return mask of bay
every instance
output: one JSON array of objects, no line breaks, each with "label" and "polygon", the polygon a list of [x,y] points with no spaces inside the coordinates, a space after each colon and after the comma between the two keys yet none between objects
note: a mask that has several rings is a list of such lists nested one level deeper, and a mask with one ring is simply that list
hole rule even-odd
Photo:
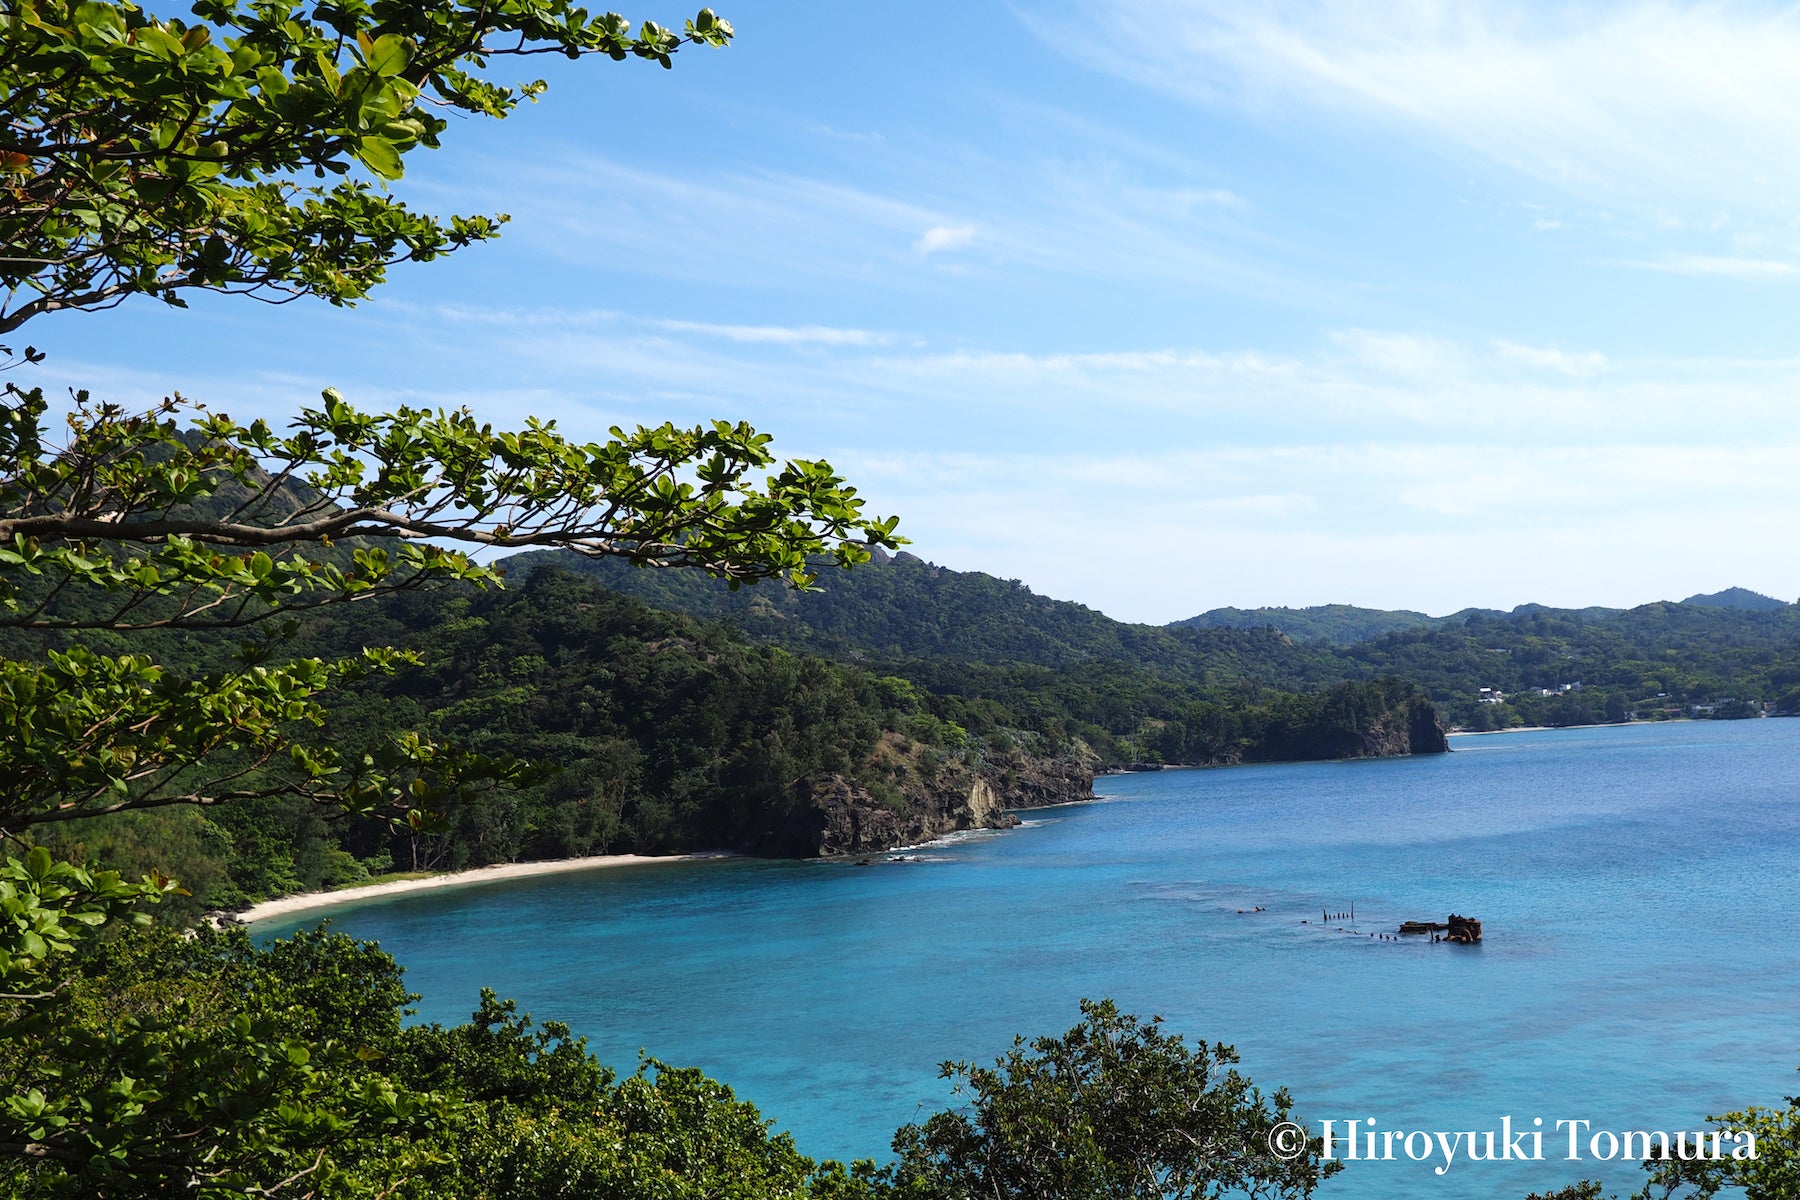
[{"label": "bay", "polygon": [[[1543,1162],[1513,1162],[1355,1162],[1320,1190],[1321,1197],[1495,1197],[1596,1177],[1625,1193],[1639,1183],[1635,1165],[1593,1160],[1591,1130],[1695,1130],[1706,1115],[1800,1093],[1800,720],[1649,725],[1460,738],[1446,757],[1160,772],[1100,779],[1098,803],[1032,812],[1018,831],[964,837],[874,865],[719,860],[612,869],[369,902],[333,911],[334,928],[377,941],[407,967],[423,1020],[463,1021],[487,985],[538,1017],[568,1021],[603,1060],[629,1071],[641,1050],[726,1080],[816,1157],[885,1157],[892,1130],[950,1102],[940,1060],[995,1057],[1015,1035],[1058,1032],[1075,1023],[1079,998],[1107,996],[1192,1038],[1233,1043],[1254,1081],[1291,1089],[1305,1123],[1375,1119],[1375,1130],[1480,1131],[1544,1123]],[[1442,919],[1451,910],[1482,918],[1487,938],[1478,949],[1367,937],[1410,918]],[[1591,1121],[1569,1163],[1566,1119]],[[317,922],[311,917],[257,928],[270,936]],[[1355,904],[1356,920],[1320,921]]]}]

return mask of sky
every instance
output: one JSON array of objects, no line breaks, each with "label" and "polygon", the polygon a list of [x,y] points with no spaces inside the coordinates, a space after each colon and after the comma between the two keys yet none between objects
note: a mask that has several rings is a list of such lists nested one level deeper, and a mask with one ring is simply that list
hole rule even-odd
[{"label": "sky", "polygon": [[[183,313],[153,302],[32,322],[29,339],[51,354],[34,381],[142,404],[175,390],[240,418],[288,414],[331,385],[360,405],[466,405],[499,426],[537,414],[586,439],[619,424],[749,419],[790,456],[829,459],[931,562],[1006,577],[1126,620],[1163,623],[1219,606],[1355,604],[1446,613],[1466,606],[1633,604],[1737,585],[1792,599],[1800,588],[1800,6],[1725,2],[1498,4],[1483,0],[1071,0],[845,5],[719,0],[738,37],[728,50],[686,49],[669,72],[644,62],[526,60],[503,75],[548,75],[548,94],[507,121],[457,120],[438,151],[415,152],[394,192],[428,211],[510,213],[501,241],[405,268],[355,310],[204,297]],[[688,12],[663,6],[626,13],[677,24]]]}]

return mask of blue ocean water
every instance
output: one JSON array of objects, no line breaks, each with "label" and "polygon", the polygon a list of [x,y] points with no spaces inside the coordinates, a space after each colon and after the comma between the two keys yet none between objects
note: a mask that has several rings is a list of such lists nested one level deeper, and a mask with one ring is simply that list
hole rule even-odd
[{"label": "blue ocean water", "polygon": [[[1447,757],[1149,773],[1098,780],[1102,802],[1034,812],[1023,829],[931,846],[914,861],[873,865],[718,860],[593,871],[346,906],[332,913],[335,928],[378,941],[405,965],[425,1019],[465,1020],[484,984],[584,1033],[601,1058],[629,1070],[640,1049],[727,1080],[816,1157],[884,1157],[892,1129],[949,1103],[935,1066],[946,1058],[992,1059],[1018,1034],[1058,1032],[1075,1023],[1079,998],[1108,996],[1191,1037],[1235,1044],[1252,1079],[1291,1090],[1306,1123],[1376,1119],[1375,1130],[1482,1131],[1544,1119],[1544,1162],[1376,1162],[1356,1161],[1319,1191],[1322,1197],[1510,1197],[1591,1177],[1627,1193],[1641,1178],[1635,1165],[1595,1161],[1585,1135],[1574,1163],[1557,1120],[1590,1120],[1591,1130],[1694,1130],[1704,1116],[1800,1091],[1800,721],[1750,720],[1460,737]],[[1476,949],[1365,936],[1453,910],[1483,919],[1487,941]],[[1355,902],[1356,922],[1318,923]]]}]

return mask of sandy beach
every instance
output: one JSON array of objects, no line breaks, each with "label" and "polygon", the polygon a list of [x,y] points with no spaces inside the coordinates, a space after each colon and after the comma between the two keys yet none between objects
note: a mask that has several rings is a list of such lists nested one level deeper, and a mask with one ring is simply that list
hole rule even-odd
[{"label": "sandy beach", "polygon": [[1538,732],[1550,730],[1557,727],[1543,726],[1518,726],[1504,729],[1490,730],[1472,730],[1456,729],[1447,731],[1446,737],[1468,737],[1530,732]]},{"label": "sandy beach", "polygon": [[[1660,722],[1638,721],[1626,721],[1624,722],[1602,722],[1586,725],[1576,725],[1559,727],[1551,726],[1522,726],[1496,730],[1467,730],[1459,729],[1447,731],[1447,737],[1484,736],[1499,734],[1621,727],[1629,725],[1655,724]],[[1661,723],[1670,723],[1674,721],[1684,721],[1689,718],[1672,718]]]},{"label": "sandy beach", "polygon": [[471,886],[546,875],[625,866],[735,857],[726,852],[681,855],[655,856],[624,854],[506,864],[437,875],[426,878],[394,881],[327,892],[302,893],[264,901],[236,914],[238,921],[253,923],[358,901],[443,888]]}]

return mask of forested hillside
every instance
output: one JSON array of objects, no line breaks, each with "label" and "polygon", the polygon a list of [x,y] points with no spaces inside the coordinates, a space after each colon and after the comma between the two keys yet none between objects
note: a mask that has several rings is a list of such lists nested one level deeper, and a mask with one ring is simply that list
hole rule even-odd
[{"label": "forested hillside", "polygon": [[1435,625],[1455,618],[1436,618],[1410,610],[1379,610],[1350,605],[1332,604],[1300,608],[1274,607],[1243,609],[1228,607],[1214,609],[1174,623],[1172,627],[1257,629],[1273,627],[1297,640],[1309,642],[1321,641],[1337,645],[1349,645],[1380,635],[1425,625]]},{"label": "forested hillside", "polygon": [[[1437,718],[1475,729],[1693,715],[1728,716],[1800,708],[1800,609],[1745,610],[1686,603],[1575,611],[1532,607],[1442,620],[1341,646],[1300,643],[1273,629],[1135,627],[985,575],[948,571],[907,556],[821,577],[818,594],[765,585],[733,591],[708,578],[530,554],[510,559],[507,591],[423,592],[350,607],[304,624],[279,654],[333,656],[378,643],[419,649],[422,667],[355,685],[335,709],[329,734],[353,753],[411,728],[476,749],[544,764],[552,772],[522,790],[480,792],[446,809],[442,825],[399,836],[380,821],[331,821],[302,800],[246,802],[224,810],[134,813],[57,832],[59,849],[132,866],[179,858],[197,905],[354,881],[390,870],[431,869],[587,853],[731,848],[766,854],[844,853],[907,842],[960,825],[1002,822],[1001,808],[1078,797],[1094,771],[1135,764],[1206,764],[1420,752],[1442,747]],[[166,660],[213,672],[233,669],[233,641],[173,631],[144,639]],[[6,636],[7,654],[33,656],[57,638]],[[727,621],[663,612],[619,591],[628,587],[650,601]]]},{"label": "forested hillside", "polygon": [[822,570],[811,593],[765,586],[730,589],[724,582],[695,574],[635,569],[626,564],[559,553],[526,553],[504,560],[515,577],[553,562],[660,608],[731,622],[752,636],[798,649],[882,659],[940,659],[989,664],[1027,664],[1042,667],[1127,666],[1172,683],[1209,688],[1236,688],[1246,679],[1266,688],[1301,690],[1349,678],[1342,655],[1328,648],[1306,648],[1273,628],[1250,629],[1159,627],[1120,622],[1083,605],[1039,596],[1019,581],[938,567],[904,551],[852,571]]},{"label": "forested hillside", "polygon": [[1731,587],[1716,593],[1691,595],[1681,602],[1686,605],[1734,609],[1749,611],[1770,611],[1788,607],[1788,602],[1740,587]]},{"label": "forested hillside", "polygon": [[[334,707],[325,734],[343,752],[357,756],[408,730],[548,768],[526,788],[482,790],[444,805],[441,823],[404,833],[377,819],[323,819],[316,805],[298,798],[247,800],[223,809],[139,812],[75,823],[42,835],[59,852],[134,869],[180,860],[193,910],[302,889],[355,883],[390,871],[431,870],[597,853],[730,849],[779,856],[867,852],[974,825],[1006,824],[1004,809],[1085,797],[1094,771],[1142,762],[1205,764],[1403,754],[1444,748],[1435,713],[1411,685],[1392,680],[1346,683],[1304,696],[1243,682],[1211,692],[1128,663],[1094,661],[1060,669],[1024,664],[974,664],[927,657],[842,661],[753,639],[727,625],[660,611],[551,564],[514,575],[507,591],[462,588],[402,594],[308,619],[273,649],[281,657],[346,655],[375,643],[419,650],[421,666],[352,685]],[[217,673],[235,670],[232,644],[183,632],[146,635],[163,660]],[[61,638],[12,632],[4,640],[9,654],[38,653]]]},{"label": "forested hillside", "polygon": [[[1347,651],[1368,671],[1397,673],[1417,681],[1445,707],[1450,719],[1480,728],[1511,720],[1532,724],[1562,724],[1687,715],[1752,716],[1764,706],[1783,714],[1800,710],[1800,607],[1747,611],[1677,603],[1656,603],[1628,610],[1560,610],[1531,607],[1498,617],[1470,617],[1461,624],[1380,637]],[[1477,692],[1484,686],[1503,692],[1508,700],[1498,705],[1480,705]]]},{"label": "forested hillside", "polygon": [[1054,696],[1058,707],[1092,721],[1113,707],[1141,709],[1144,696],[1171,707],[1188,687],[1249,702],[1264,690],[1308,691],[1342,682],[1393,676],[1420,684],[1452,724],[1478,729],[1700,716],[1743,716],[1800,711],[1800,608],[1738,589],[1626,610],[1598,607],[1575,610],[1523,605],[1509,612],[1470,609],[1445,617],[1338,606],[1304,609],[1218,610],[1167,628],[1122,623],[1081,605],[1038,596],[1018,582],[938,567],[905,553],[853,573],[827,572],[817,594],[763,587],[731,590],[716,580],[531,553],[509,560],[517,573],[556,560],[660,606],[727,619],[760,638],[883,662],[911,662],[897,671],[961,680],[964,695],[1003,695],[1019,706],[1031,695]]}]

